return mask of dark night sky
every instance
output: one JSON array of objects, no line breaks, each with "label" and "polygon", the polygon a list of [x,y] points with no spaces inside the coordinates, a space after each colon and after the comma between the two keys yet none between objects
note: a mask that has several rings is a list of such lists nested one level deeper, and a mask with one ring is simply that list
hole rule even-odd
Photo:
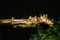
[{"label": "dark night sky", "polygon": [[[17,2],[12,4],[12,5],[4,5],[4,6],[1,6],[2,9],[0,10],[2,11],[0,15],[0,18],[11,18],[12,16],[16,18],[21,18],[21,17],[24,17],[26,15],[26,16],[32,15],[33,17],[34,15],[39,15],[39,13],[45,14],[44,13],[48,13],[51,17],[57,17],[60,16],[59,13],[60,13],[58,9],[59,9],[59,6],[58,3],[56,3],[56,1],[45,0],[45,1],[42,0],[42,1],[32,1],[30,0],[30,1],[27,1],[26,0],[20,3],[19,1],[18,3]],[[17,3],[17,4],[16,4]]]},{"label": "dark night sky", "polygon": [[25,17],[26,14],[26,16],[33,15],[31,16],[37,15],[38,16],[41,12],[42,14],[46,13],[51,17],[52,17],[56,18],[60,16],[59,13],[58,8],[59,8],[57,4],[59,3],[56,4],[56,2],[48,0],[42,1],[44,0],[41,1],[24,1],[23,5],[21,5],[21,4],[12,8],[12,13],[13,15],[11,16],[14,16],[18,18],[23,17]]}]

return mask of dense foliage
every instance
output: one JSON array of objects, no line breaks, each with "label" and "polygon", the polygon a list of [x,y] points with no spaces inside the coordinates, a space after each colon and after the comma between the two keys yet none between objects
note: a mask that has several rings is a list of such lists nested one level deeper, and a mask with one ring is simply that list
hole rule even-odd
[{"label": "dense foliage", "polygon": [[[35,34],[31,34],[31,36],[29,40],[60,40],[60,25],[56,25],[55,23],[55,25],[51,27],[49,25],[48,29],[45,25],[44,27],[42,26],[37,26],[40,28],[37,28],[37,33]],[[44,29],[45,26],[46,29]]]}]

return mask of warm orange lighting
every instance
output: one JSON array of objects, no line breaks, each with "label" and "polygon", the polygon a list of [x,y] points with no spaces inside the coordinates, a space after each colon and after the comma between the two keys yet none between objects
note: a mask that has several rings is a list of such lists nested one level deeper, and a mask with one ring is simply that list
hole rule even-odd
[{"label": "warm orange lighting", "polygon": [[29,16],[29,18],[27,19],[14,19],[12,16],[12,19],[6,19],[0,20],[0,21],[2,24],[5,23],[9,23],[13,25],[16,24],[20,24],[18,25],[23,26],[25,25],[20,25],[21,23],[24,24],[24,23],[29,25],[30,24],[34,23],[35,24],[42,23],[43,22],[51,26],[53,26],[54,22],[52,18],[52,20],[48,19],[48,15],[46,14],[42,15],[39,16],[41,17],[34,16],[36,17]]}]

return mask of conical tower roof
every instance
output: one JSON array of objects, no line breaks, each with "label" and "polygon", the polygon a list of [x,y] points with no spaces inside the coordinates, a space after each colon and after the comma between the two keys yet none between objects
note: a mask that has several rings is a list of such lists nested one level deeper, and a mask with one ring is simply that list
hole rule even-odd
[{"label": "conical tower roof", "polygon": [[31,16],[30,15],[28,19],[31,19],[33,17]]}]

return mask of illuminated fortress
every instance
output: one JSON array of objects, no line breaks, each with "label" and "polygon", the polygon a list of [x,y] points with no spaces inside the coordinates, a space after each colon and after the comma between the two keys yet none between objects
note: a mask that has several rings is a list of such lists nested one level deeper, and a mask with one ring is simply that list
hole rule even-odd
[{"label": "illuminated fortress", "polygon": [[[41,17],[34,16],[36,17],[29,16],[29,18],[27,19],[16,19],[13,17],[10,19],[0,19],[0,23],[3,24],[7,24],[9,23],[16,26],[13,27],[20,26],[26,27],[25,24],[29,25],[34,24],[38,24],[43,22],[49,25],[49,26],[53,26],[54,22],[52,18],[51,21],[49,18],[48,20],[48,15],[46,14],[42,15],[39,16]],[[17,24],[19,25],[14,25]],[[21,25],[22,24],[24,25]]]}]

